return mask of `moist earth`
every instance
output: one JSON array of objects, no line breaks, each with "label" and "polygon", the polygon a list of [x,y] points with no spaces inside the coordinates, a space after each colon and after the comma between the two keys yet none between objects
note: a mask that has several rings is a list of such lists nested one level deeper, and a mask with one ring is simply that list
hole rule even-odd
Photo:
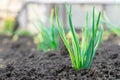
[{"label": "moist earth", "polygon": [[63,44],[62,43],[60,44],[61,46],[59,50],[57,51],[51,51],[45,52],[41,51],[37,51],[32,37],[25,36],[21,36],[17,42],[13,42],[11,38],[8,36],[0,36],[0,80],[120,80],[120,46],[118,42],[119,40],[119,38],[115,39],[116,38],[109,39],[105,41],[103,41],[97,50],[92,65],[90,69],[82,69],[78,71],[74,70],[71,65],[71,61],[68,54],[67,50]]}]

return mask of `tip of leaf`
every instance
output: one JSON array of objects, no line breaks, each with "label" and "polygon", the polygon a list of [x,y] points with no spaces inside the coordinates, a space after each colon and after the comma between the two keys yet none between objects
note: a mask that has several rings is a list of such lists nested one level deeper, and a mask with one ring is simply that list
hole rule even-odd
[{"label": "tip of leaf", "polygon": [[55,6],[55,15],[58,16],[58,6]]},{"label": "tip of leaf", "polygon": [[51,11],[51,16],[53,19],[54,13],[54,8],[52,8]]}]

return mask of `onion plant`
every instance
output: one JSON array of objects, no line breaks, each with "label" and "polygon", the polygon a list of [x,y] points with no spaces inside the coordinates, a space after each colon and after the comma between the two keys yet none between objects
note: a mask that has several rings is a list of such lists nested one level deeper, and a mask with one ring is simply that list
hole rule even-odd
[{"label": "onion plant", "polygon": [[58,48],[59,41],[58,40],[58,36],[54,23],[54,9],[51,10],[50,24],[50,29],[49,29],[45,26],[43,24],[41,20],[39,18],[38,21],[38,25],[39,29],[37,29],[41,31],[40,32],[37,36],[37,38],[39,41],[38,45],[37,46],[38,50],[48,51],[49,50],[57,50]]},{"label": "onion plant", "polygon": [[57,26],[60,36],[62,39],[69,53],[71,59],[72,65],[75,70],[79,70],[85,68],[90,68],[92,61],[95,55],[96,50],[98,46],[101,41],[103,30],[103,28],[101,27],[99,27],[98,28],[100,19],[101,13],[100,11],[96,20],[95,19],[95,7],[93,8],[92,15],[92,28],[90,31],[89,27],[90,29],[90,25],[88,25],[88,21],[89,21],[88,17],[88,13],[87,12],[86,19],[86,24],[84,28],[83,26],[82,33],[82,41],[80,42],[77,36],[77,32],[76,34],[75,30],[73,26],[72,19],[72,10],[70,5],[70,10],[68,6],[66,6],[67,13],[69,22],[70,31],[72,34],[72,42],[71,42],[66,38],[65,33],[63,26],[60,21],[58,15],[58,9],[56,6],[56,19],[58,27]]},{"label": "onion plant", "polygon": [[13,17],[9,17],[4,20],[4,24],[5,25],[1,26],[0,30],[0,34],[11,35],[12,35],[13,31],[14,19]]}]

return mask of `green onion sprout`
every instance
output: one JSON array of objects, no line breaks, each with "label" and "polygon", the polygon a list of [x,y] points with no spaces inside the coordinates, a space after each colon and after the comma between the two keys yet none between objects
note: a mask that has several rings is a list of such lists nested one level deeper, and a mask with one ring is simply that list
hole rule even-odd
[{"label": "green onion sprout", "polygon": [[95,19],[95,7],[93,8],[92,17],[92,30],[88,29],[90,28],[90,25],[88,25],[88,21],[89,21],[88,17],[88,13],[87,12],[86,19],[86,24],[84,28],[82,30],[82,41],[80,42],[77,36],[77,32],[76,34],[75,30],[73,26],[72,19],[72,8],[70,4],[70,10],[69,8],[66,4],[66,7],[69,23],[70,30],[72,34],[72,40],[71,44],[70,41],[66,38],[65,33],[63,26],[60,21],[58,15],[58,7],[56,7],[56,20],[58,27],[57,26],[61,39],[63,40],[64,44],[66,47],[69,53],[71,59],[72,65],[75,70],[79,70],[85,68],[90,68],[92,62],[95,55],[95,53],[99,44],[100,44],[102,38],[103,28],[101,27],[99,27],[98,28],[100,19],[101,13],[100,11],[96,20]]}]

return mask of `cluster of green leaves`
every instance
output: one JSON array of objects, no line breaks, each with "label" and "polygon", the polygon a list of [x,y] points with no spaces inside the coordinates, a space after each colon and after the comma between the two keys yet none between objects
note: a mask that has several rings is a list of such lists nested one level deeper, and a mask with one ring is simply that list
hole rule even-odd
[{"label": "cluster of green leaves", "polygon": [[48,51],[49,50],[58,50],[58,44],[59,44],[57,31],[54,24],[54,9],[51,10],[50,24],[50,29],[49,29],[45,26],[44,25],[40,19],[38,19],[38,23],[39,29],[37,29],[41,31],[40,32],[38,35],[39,42],[37,46],[38,50]]},{"label": "cluster of green leaves", "polygon": [[12,17],[8,17],[10,18],[6,18],[4,21],[4,24],[0,30],[0,34],[4,34],[11,35],[13,31],[13,29],[14,19]]},{"label": "cluster of green leaves", "polygon": [[107,25],[108,29],[112,32],[116,34],[118,36],[120,36],[120,30],[119,26],[116,25],[111,22],[105,12],[104,15],[104,19],[101,19],[102,22],[106,25]]},{"label": "cluster of green leaves", "polygon": [[102,27],[98,28],[101,14],[101,13],[100,11],[96,20],[95,19],[95,8],[93,8],[92,19],[92,30],[89,29],[90,26],[88,24],[88,13],[86,16],[86,25],[82,30],[82,39],[81,43],[80,43],[74,28],[72,22],[72,12],[71,5],[69,10],[68,6],[66,6],[67,13],[68,17],[70,30],[72,34],[72,45],[70,42],[66,37],[65,34],[65,30],[64,32],[63,26],[60,21],[58,15],[58,9],[56,6],[56,20],[58,25],[58,29],[60,36],[62,39],[69,53],[71,59],[72,65],[75,69],[76,70],[80,70],[82,68],[90,68],[91,64],[95,54],[97,48],[101,41],[103,30],[103,28]]},{"label": "cluster of green leaves", "polygon": [[14,20],[12,19],[6,19],[5,21],[5,25],[6,31],[12,33],[13,29]]},{"label": "cluster of green leaves", "polygon": [[13,17],[9,17],[4,20],[4,25],[0,30],[0,34],[5,35],[11,35],[13,40],[16,41],[17,41],[19,36],[21,35],[22,36],[27,36],[32,34],[28,31],[26,30],[16,30],[14,33],[13,29],[14,31],[14,26],[15,22]]}]

